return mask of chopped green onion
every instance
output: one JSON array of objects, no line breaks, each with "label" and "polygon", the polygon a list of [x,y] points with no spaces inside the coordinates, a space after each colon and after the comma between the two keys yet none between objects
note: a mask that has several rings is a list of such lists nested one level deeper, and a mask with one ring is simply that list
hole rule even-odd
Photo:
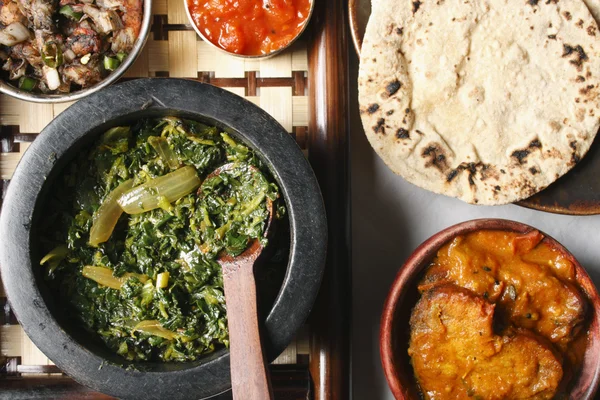
[{"label": "chopped green onion", "polygon": [[120,277],[114,277],[112,269],[106,267],[90,266],[85,266],[82,270],[82,274],[83,276],[96,282],[101,285],[114,289],[120,289],[123,284],[131,277],[136,277],[140,282],[145,283],[150,279],[146,274],[127,273]]},{"label": "chopped green onion", "polygon": [[233,140],[230,136],[225,133],[221,133],[221,136],[224,142],[230,146],[233,147],[237,147],[238,145],[238,143]]},{"label": "chopped green onion", "polygon": [[128,55],[128,54],[124,52],[120,52],[116,54],[117,59],[121,62],[123,62],[123,61]]},{"label": "chopped green onion", "polygon": [[65,258],[68,252],[68,249],[66,245],[59,245],[53,249],[41,259],[40,264],[41,265],[42,265],[50,261],[54,261],[58,260],[59,261]]},{"label": "chopped green onion", "polygon": [[261,192],[249,202],[247,206],[242,210],[241,214],[245,216],[246,216],[253,212],[264,200],[266,196],[266,192]]},{"label": "chopped green onion", "polygon": [[129,214],[137,214],[152,210],[164,205],[165,200],[171,203],[187,195],[200,186],[201,182],[194,167],[190,166],[186,166],[170,173],[153,179],[124,193],[117,201],[123,210]]},{"label": "chopped green onion", "polygon": [[75,12],[71,6],[70,5],[66,5],[62,7],[61,7],[59,11],[59,13],[65,16],[74,20],[78,21],[83,17],[83,13],[81,12]]},{"label": "chopped green onion", "polygon": [[158,336],[168,340],[172,340],[178,337],[176,333],[166,329],[160,325],[159,321],[155,320],[146,320],[138,323],[133,329],[135,331],[139,331],[143,333],[155,336]]},{"label": "chopped green onion", "polygon": [[168,283],[170,275],[168,271],[164,272],[157,275],[156,284],[156,288],[159,289],[166,288],[168,285]]},{"label": "chopped green onion", "polygon": [[123,211],[117,202],[117,201],[121,195],[133,187],[133,179],[129,179],[110,192],[101,205],[98,210],[94,213],[92,226],[90,232],[89,244],[95,247],[99,244],[107,241],[110,237]]},{"label": "chopped green onion", "polygon": [[214,146],[215,144],[214,140],[204,139],[198,138],[192,135],[188,135],[187,138],[188,139],[196,143],[202,144],[205,145]]},{"label": "chopped green onion", "polygon": [[53,249],[45,256],[40,260],[40,265],[48,264],[46,271],[48,275],[51,275],[58,266],[62,260],[66,257],[68,253],[68,249],[66,245],[59,245]]},{"label": "chopped green onion", "polygon": [[105,56],[103,60],[103,64],[104,68],[108,71],[113,71],[117,69],[121,63],[121,62],[116,58]]},{"label": "chopped green onion", "polygon": [[180,163],[174,151],[170,147],[167,140],[164,137],[152,136],[148,138],[148,141],[158,154],[164,162],[168,165],[170,169],[175,169],[179,167]]},{"label": "chopped green onion", "polygon": [[60,47],[57,43],[53,41],[49,41],[43,45],[42,50],[42,59],[45,65],[51,68],[58,68],[63,62],[63,56],[62,51]]},{"label": "chopped green onion", "polygon": [[18,84],[18,88],[24,91],[28,91],[29,92],[36,88],[37,82],[37,80],[33,78],[25,76],[24,76],[22,77],[21,77]]}]

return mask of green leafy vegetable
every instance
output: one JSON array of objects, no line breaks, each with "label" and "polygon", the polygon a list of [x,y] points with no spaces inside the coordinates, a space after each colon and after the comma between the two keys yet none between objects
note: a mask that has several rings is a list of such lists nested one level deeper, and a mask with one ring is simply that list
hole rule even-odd
[{"label": "green leafy vegetable", "polygon": [[[48,208],[42,241],[49,253],[42,260],[47,272],[48,282],[65,308],[65,314],[74,318],[115,353],[130,361],[191,361],[229,344],[221,268],[216,261],[219,253],[240,254],[253,238],[262,240],[268,216],[267,199],[278,202],[278,189],[269,180],[260,161],[250,149],[213,127],[173,117],[157,119],[144,119],[127,126],[117,126],[103,134],[90,151],[81,153],[63,172]],[[199,195],[196,190],[210,173],[229,162],[234,165],[217,179],[204,181]],[[123,199],[124,209],[137,213],[122,213],[116,199]],[[276,252],[283,267],[288,257]],[[277,216],[283,215],[281,206],[277,206]]]}]

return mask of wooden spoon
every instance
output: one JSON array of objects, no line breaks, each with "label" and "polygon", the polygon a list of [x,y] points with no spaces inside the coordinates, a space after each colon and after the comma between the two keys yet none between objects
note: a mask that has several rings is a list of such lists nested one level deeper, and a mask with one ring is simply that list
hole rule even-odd
[{"label": "wooden spoon", "polygon": [[[238,400],[266,400],[273,399],[271,384],[260,336],[257,305],[256,286],[254,274],[254,265],[264,247],[259,240],[253,239],[244,252],[235,257],[222,253],[217,260],[222,268],[228,322],[230,345],[230,365],[233,399]],[[269,216],[265,230],[265,238],[270,230],[273,216],[273,202],[267,198],[267,209]],[[232,168],[234,164],[230,163],[220,167],[208,175],[206,179],[213,177],[228,169]],[[258,172],[258,168],[250,167],[252,171]]]}]

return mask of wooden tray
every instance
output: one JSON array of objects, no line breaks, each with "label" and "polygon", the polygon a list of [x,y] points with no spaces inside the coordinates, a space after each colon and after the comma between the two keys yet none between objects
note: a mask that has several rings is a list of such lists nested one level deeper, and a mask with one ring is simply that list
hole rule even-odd
[{"label": "wooden tray", "polygon": [[[348,128],[347,119],[348,101],[346,80],[347,72],[346,2],[342,0],[317,1],[309,29],[291,49],[267,61],[248,61],[224,55],[200,40],[188,24],[182,0],[154,0],[153,5],[153,24],[149,39],[139,58],[126,74],[125,79],[144,77],[180,77],[198,80],[223,87],[256,103],[276,118],[295,138],[312,164],[321,185],[328,214],[330,238],[326,271],[321,292],[307,324],[296,339],[274,363],[272,370],[276,399],[347,399],[350,395],[350,284],[349,197],[347,147]],[[81,386],[62,374],[31,342],[18,323],[0,286],[0,391],[10,390],[14,398],[109,398]],[[0,204],[19,159],[44,126],[70,104],[33,104],[0,95]]]}]

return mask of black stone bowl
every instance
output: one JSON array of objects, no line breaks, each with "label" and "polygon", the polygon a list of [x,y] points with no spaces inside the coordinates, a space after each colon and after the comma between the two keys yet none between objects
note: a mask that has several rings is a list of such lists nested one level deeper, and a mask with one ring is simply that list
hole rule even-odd
[{"label": "black stone bowl", "polygon": [[262,327],[264,343],[269,360],[273,360],[289,343],[308,315],[319,289],[326,255],[327,227],[322,197],[312,169],[294,140],[272,117],[255,105],[223,89],[192,81],[173,79],[141,79],[115,85],[79,101],[62,113],[47,126],[24,155],[14,174],[4,202],[0,222],[0,256],[1,274],[9,300],[27,335],[58,367],[79,382],[95,390],[121,398],[167,399],[206,398],[230,389],[229,354],[226,349],[219,350],[194,363],[139,363],[130,365],[97,342],[95,338],[67,319],[44,281],[39,263],[42,251],[39,247],[39,226],[44,214],[44,198],[53,181],[78,152],[86,150],[101,133],[113,126],[141,118],[174,115],[216,125],[254,149],[267,165],[280,188],[286,204],[289,219],[290,249],[285,278]]}]

